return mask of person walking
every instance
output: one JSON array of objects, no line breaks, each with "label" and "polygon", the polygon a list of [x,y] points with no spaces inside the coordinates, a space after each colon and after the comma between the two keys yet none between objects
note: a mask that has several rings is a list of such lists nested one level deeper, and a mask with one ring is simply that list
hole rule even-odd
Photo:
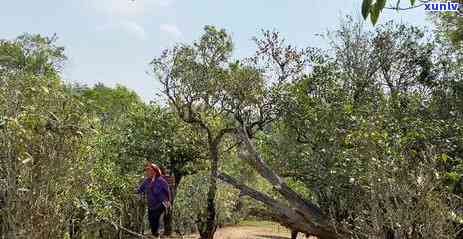
[{"label": "person walking", "polygon": [[152,235],[159,238],[159,229],[160,217],[164,211],[166,211],[170,206],[170,190],[168,184],[162,176],[162,173],[159,167],[155,164],[150,163],[146,164],[144,169],[146,178],[144,180],[142,184],[138,188],[136,192],[140,194],[143,193],[147,195],[148,207],[148,218]]}]

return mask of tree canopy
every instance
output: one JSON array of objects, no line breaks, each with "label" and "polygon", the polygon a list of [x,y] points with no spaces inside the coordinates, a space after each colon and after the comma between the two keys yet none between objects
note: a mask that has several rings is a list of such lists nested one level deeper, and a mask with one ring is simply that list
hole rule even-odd
[{"label": "tree canopy", "polygon": [[[123,86],[65,84],[61,74],[66,58],[63,47],[56,45],[56,37],[26,34],[12,40],[0,40],[0,238],[144,238],[146,201],[133,191],[143,178],[143,167],[147,162],[159,164],[174,178],[172,210],[167,214],[166,233],[183,235],[197,232],[202,239],[212,239],[221,226],[239,223],[247,219],[271,220],[290,229],[294,239],[298,232],[324,239],[353,238],[414,238],[462,238],[463,218],[463,49],[458,41],[459,18],[449,13],[433,17],[434,34],[426,34],[426,28],[389,21],[370,29],[346,16],[336,29],[321,36],[328,46],[322,48],[294,46],[278,32],[263,30],[254,39],[255,51],[242,58],[232,57],[235,47],[231,36],[227,30],[207,25],[198,40],[177,44],[163,51],[149,63],[155,80],[160,83],[164,103],[146,103],[133,91]],[[365,1],[362,13],[376,23],[382,10],[388,8],[386,1]],[[406,1],[413,7],[424,2]]]}]

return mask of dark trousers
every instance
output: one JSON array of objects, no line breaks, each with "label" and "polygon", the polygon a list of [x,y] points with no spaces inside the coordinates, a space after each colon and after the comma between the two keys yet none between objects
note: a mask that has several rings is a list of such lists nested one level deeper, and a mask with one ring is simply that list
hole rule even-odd
[{"label": "dark trousers", "polygon": [[164,205],[161,204],[158,208],[154,209],[148,209],[148,216],[150,227],[152,234],[152,235],[157,236],[159,235],[160,219],[160,217],[165,210],[165,209]]}]

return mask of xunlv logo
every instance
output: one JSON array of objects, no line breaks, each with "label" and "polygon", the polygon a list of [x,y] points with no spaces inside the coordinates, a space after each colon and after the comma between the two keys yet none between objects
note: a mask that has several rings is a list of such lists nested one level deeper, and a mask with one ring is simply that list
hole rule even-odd
[{"label": "xunlv logo", "polygon": [[443,12],[459,12],[461,15],[463,12],[463,4],[462,4],[455,2],[450,2],[450,1],[446,3],[440,3],[436,2],[432,3],[425,3],[424,5],[425,7],[425,11],[436,12],[438,11]]}]

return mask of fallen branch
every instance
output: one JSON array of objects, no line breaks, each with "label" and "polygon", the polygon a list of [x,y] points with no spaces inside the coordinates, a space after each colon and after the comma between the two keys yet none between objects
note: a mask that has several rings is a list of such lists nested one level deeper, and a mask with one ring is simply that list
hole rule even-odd
[{"label": "fallen branch", "polygon": [[273,217],[278,218],[278,222],[283,225],[296,231],[303,232],[309,234],[316,235],[320,238],[325,239],[336,239],[340,238],[336,233],[329,230],[330,229],[329,225],[325,225],[321,226],[305,219],[295,208],[292,208],[285,204],[276,200],[265,194],[240,183],[236,180],[230,176],[224,173],[218,173],[217,177],[221,180],[231,185],[239,190],[243,195],[247,195],[256,200],[265,204],[269,210],[273,211]]},{"label": "fallen branch", "polygon": [[[127,228],[119,224],[114,222],[107,218],[102,217],[100,220],[111,225],[112,226],[117,230],[121,230],[127,233],[142,239],[145,238],[149,238],[148,236],[138,233]],[[98,215],[94,212],[91,210],[85,205],[80,207],[88,213],[92,215],[95,215],[97,219],[98,217]]]},{"label": "fallen branch", "polygon": [[106,218],[101,218],[101,220],[107,223],[112,225],[116,230],[122,230],[134,236],[141,238],[149,238],[148,236],[141,234],[138,233],[126,228],[121,225],[117,224],[114,222]]},{"label": "fallen branch", "polygon": [[263,203],[287,224],[289,227],[308,234],[315,235],[322,239],[331,239],[346,238],[347,232],[337,230],[330,222],[327,216],[323,214],[321,209],[313,203],[305,199],[299,194],[293,190],[285,183],[283,179],[272,170],[261,157],[250,140],[245,127],[236,129],[236,135],[241,143],[241,149],[239,158],[247,162],[265,179],[270,183],[273,187],[289,204],[283,203],[276,200],[263,193],[259,192],[240,183],[231,177],[223,173],[218,174],[218,178],[227,183],[240,190],[242,194],[248,195],[254,199]]}]

